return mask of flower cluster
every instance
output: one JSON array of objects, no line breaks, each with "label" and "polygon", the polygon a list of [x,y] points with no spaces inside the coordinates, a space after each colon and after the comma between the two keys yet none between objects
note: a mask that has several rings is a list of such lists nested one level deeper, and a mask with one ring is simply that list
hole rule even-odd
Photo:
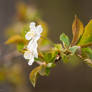
[{"label": "flower cluster", "polygon": [[27,51],[25,51],[24,56],[24,58],[29,60],[28,64],[31,65],[33,64],[34,60],[34,58],[38,58],[38,54],[37,49],[38,45],[37,42],[40,38],[41,35],[40,34],[42,33],[43,29],[41,25],[36,26],[36,23],[35,22],[31,22],[30,25],[30,31],[26,33],[28,34],[25,35],[26,40],[29,40],[29,42],[27,46]]}]

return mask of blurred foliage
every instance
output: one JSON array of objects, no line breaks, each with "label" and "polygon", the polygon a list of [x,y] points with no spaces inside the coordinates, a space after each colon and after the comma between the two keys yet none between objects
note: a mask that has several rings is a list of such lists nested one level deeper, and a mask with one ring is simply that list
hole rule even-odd
[{"label": "blurred foliage", "polygon": [[18,85],[24,83],[25,79],[24,81],[24,77],[21,76],[24,76],[22,69],[22,66],[18,65],[20,64],[16,64],[11,67],[4,67],[4,66],[0,68],[0,81],[8,81],[16,85]]}]

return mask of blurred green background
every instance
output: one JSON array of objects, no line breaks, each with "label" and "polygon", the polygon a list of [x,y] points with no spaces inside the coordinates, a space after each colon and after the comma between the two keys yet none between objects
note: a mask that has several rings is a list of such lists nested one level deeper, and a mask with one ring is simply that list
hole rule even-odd
[{"label": "blurred green background", "polygon": [[[41,77],[39,78],[37,83],[36,88],[33,88],[31,84],[28,79],[29,77],[28,78],[29,69],[31,72],[30,66],[29,66],[24,62],[23,61],[23,66],[26,67],[24,71],[26,75],[26,84],[24,84],[20,86],[22,87],[18,91],[14,89],[18,88],[12,84],[8,82],[0,82],[0,92],[39,92],[92,92],[92,69],[85,65],[81,65],[75,68],[70,70],[64,65],[60,62],[59,63],[55,68],[53,68],[49,77]],[[71,39],[72,37],[72,24],[74,17],[75,14],[77,14],[82,21],[83,21],[84,25],[88,23],[89,20],[92,19],[92,0],[24,0],[25,4],[26,3],[35,7],[40,11],[44,21],[46,21],[49,27],[49,38],[53,40],[54,42],[58,43],[59,41],[59,35],[63,32],[65,32]],[[1,47],[0,52],[5,48],[4,44],[3,44],[6,39],[5,36],[5,29],[11,22],[12,24],[13,16],[14,16],[16,11],[15,7],[18,2],[23,0],[0,0],[0,49]],[[3,61],[0,59],[0,68],[1,66]],[[22,63],[23,59],[22,60],[19,56],[20,63]],[[5,54],[5,50],[7,50],[6,48],[3,52],[3,56]],[[2,59],[2,55],[0,55],[0,56]],[[10,74],[12,73],[10,72],[9,72]],[[23,87],[23,90],[20,90],[22,89]],[[25,86],[26,85],[26,88]]]}]

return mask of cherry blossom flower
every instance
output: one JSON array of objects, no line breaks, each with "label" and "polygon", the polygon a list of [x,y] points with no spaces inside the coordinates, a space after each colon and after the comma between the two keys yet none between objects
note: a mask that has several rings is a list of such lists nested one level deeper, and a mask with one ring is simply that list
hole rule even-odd
[{"label": "cherry blossom flower", "polygon": [[26,39],[30,41],[29,42],[27,46],[27,51],[25,51],[24,56],[24,58],[29,60],[28,64],[31,65],[33,64],[34,60],[34,58],[38,58],[38,54],[37,49],[38,45],[37,42],[40,38],[41,35],[40,34],[42,33],[43,29],[41,25],[35,26],[36,25],[35,22],[31,22],[33,23],[30,23],[30,31],[28,32],[27,33],[25,36]]},{"label": "cherry blossom flower", "polygon": [[30,25],[30,31],[28,32],[27,33],[25,37],[27,40],[39,40],[40,36],[41,32],[42,34],[42,30],[43,30],[41,25],[35,26],[35,23],[33,21]]}]

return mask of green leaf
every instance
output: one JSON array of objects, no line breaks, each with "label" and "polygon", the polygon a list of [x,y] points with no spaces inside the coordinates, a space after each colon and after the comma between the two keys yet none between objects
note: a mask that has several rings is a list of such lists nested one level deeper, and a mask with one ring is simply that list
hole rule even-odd
[{"label": "green leaf", "polygon": [[55,60],[57,55],[58,55],[58,51],[53,51],[52,50],[51,55],[49,62],[52,63],[54,63]]},{"label": "green leaf", "polygon": [[82,48],[82,54],[84,58],[88,58],[92,60],[92,49],[90,48]]},{"label": "green leaf", "polygon": [[23,51],[22,50],[24,47],[24,43],[19,43],[17,46],[17,50],[19,51]]},{"label": "green leaf", "polygon": [[62,48],[62,44],[55,44],[54,50],[60,51],[64,48]]},{"label": "green leaf", "polygon": [[46,61],[47,65],[49,63],[54,63],[55,59],[56,59],[56,55],[58,55],[58,51],[51,51],[53,52],[49,52],[42,54],[44,55],[43,60]]},{"label": "green leaf", "polygon": [[75,53],[79,47],[80,46],[72,46],[74,47],[70,47],[69,50],[73,53],[71,54],[75,54]]},{"label": "green leaf", "polygon": [[83,34],[84,30],[83,24],[82,23],[77,16],[75,16],[75,20],[73,22],[72,27],[73,39],[71,44],[74,45],[78,42],[80,38]]},{"label": "green leaf", "polygon": [[46,67],[45,73],[46,71],[46,76],[48,76],[50,72],[50,68],[48,67]]},{"label": "green leaf", "polygon": [[92,42],[92,20],[90,20],[90,21],[85,28],[85,30],[82,37],[79,42],[78,45],[81,45],[79,46],[84,45],[91,44]]},{"label": "green leaf", "polygon": [[40,61],[41,61],[40,57],[36,58],[34,58],[35,60],[34,59],[35,62]]},{"label": "green leaf", "polygon": [[45,53],[44,54],[44,62],[45,60],[48,64],[49,63],[52,56],[53,55],[49,52]]},{"label": "green leaf", "polygon": [[70,43],[69,39],[63,32],[60,36],[60,40],[61,40],[64,46],[65,47],[69,47]]}]

